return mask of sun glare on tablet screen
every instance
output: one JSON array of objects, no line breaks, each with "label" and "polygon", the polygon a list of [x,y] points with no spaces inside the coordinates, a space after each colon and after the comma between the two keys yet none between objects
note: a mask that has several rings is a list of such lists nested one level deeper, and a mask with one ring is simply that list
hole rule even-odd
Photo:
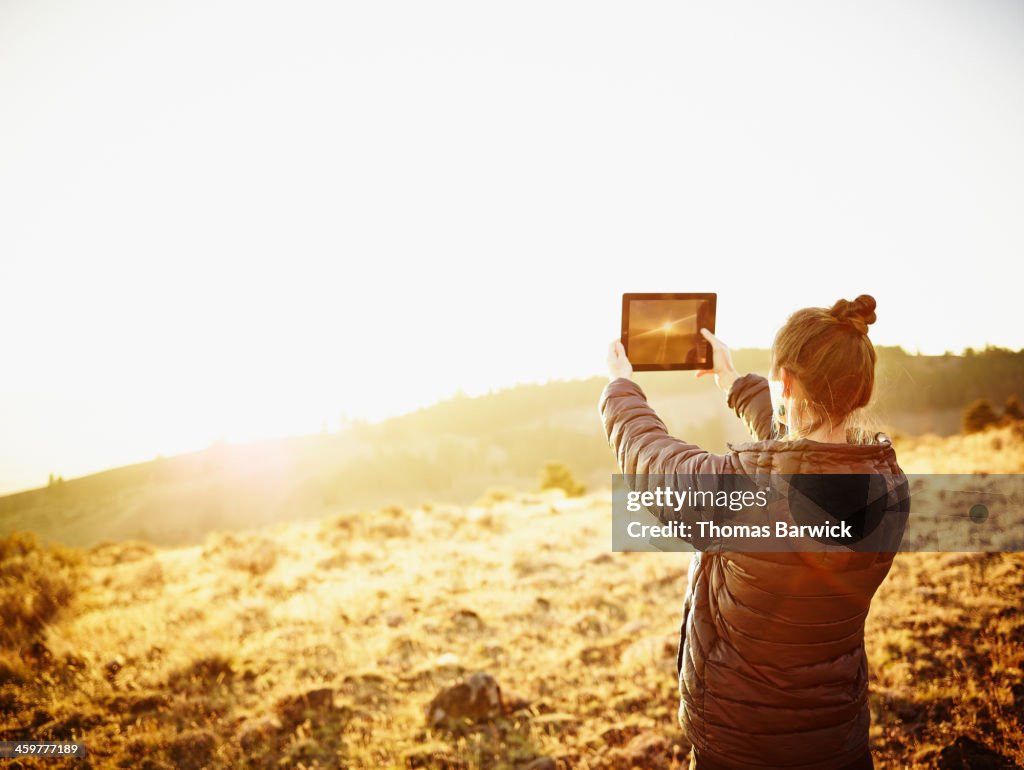
[{"label": "sun glare on tablet screen", "polygon": [[629,358],[635,364],[662,364],[703,361],[705,357],[705,342],[699,334],[697,319],[699,308],[703,301],[695,299],[675,300],[633,300],[630,305],[629,330]]}]

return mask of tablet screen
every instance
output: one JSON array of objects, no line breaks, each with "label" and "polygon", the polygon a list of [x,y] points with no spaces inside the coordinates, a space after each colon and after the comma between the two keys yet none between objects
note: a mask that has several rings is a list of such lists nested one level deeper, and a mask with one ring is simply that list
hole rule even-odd
[{"label": "tablet screen", "polygon": [[638,371],[653,370],[710,369],[713,365],[710,345],[698,331],[702,327],[714,332],[716,297],[715,293],[691,293],[669,294],[623,294],[622,341],[633,368]]}]

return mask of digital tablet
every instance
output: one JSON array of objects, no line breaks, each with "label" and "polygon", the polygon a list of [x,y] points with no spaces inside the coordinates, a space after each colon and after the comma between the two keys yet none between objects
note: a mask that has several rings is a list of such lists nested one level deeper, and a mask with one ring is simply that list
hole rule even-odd
[{"label": "digital tablet", "polygon": [[695,370],[713,368],[712,347],[698,331],[702,328],[715,331],[716,293],[623,293],[621,340],[634,371]]}]

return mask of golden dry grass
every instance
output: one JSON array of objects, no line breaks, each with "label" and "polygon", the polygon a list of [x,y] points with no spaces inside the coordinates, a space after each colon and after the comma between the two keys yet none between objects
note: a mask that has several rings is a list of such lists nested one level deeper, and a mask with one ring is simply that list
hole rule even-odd
[{"label": "golden dry grass", "polygon": [[[688,557],[679,554],[611,554],[608,492],[578,498],[502,491],[468,508],[432,506],[387,509],[241,533],[210,535],[201,546],[160,549],[144,543],[103,544],[85,552],[77,593],[33,645],[31,632],[0,656],[0,725],[5,738],[80,739],[90,748],[92,767],[181,767],[522,768],[537,757],[552,757],[559,768],[683,767],[688,748],[676,724],[675,644]],[[873,607],[866,630],[872,677],[873,742],[879,767],[953,767],[950,749],[966,736],[1004,755],[1008,762],[1024,764],[1024,612],[1024,556],[1013,554],[909,554],[899,556]],[[491,673],[503,688],[508,715],[480,729],[455,734],[428,732],[423,708],[442,687],[475,670]]]},{"label": "golden dry grass", "polygon": [[967,474],[971,473],[1012,474],[1024,473],[1024,423],[1017,423],[970,434],[942,437],[931,434],[918,437],[900,437],[895,443],[903,470],[908,474]]}]

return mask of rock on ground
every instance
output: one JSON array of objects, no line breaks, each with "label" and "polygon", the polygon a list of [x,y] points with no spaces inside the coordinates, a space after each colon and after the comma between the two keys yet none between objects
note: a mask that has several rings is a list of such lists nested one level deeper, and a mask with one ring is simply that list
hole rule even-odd
[{"label": "rock on ground", "polygon": [[477,723],[489,721],[501,716],[504,712],[501,690],[495,679],[490,674],[478,672],[441,691],[431,700],[426,709],[426,720],[429,728],[439,728],[463,722]]}]

